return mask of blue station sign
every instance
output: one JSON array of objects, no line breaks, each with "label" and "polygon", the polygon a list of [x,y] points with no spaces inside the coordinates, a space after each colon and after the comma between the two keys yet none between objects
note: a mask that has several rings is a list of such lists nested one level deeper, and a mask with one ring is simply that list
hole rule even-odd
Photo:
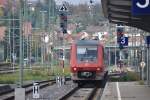
[{"label": "blue station sign", "polygon": [[128,46],[128,37],[124,37],[124,36],[120,38],[120,45],[124,46]]},{"label": "blue station sign", "polygon": [[147,36],[146,39],[146,44],[149,45],[150,45],[150,36]]},{"label": "blue station sign", "polygon": [[132,0],[132,15],[150,15],[150,0]]}]

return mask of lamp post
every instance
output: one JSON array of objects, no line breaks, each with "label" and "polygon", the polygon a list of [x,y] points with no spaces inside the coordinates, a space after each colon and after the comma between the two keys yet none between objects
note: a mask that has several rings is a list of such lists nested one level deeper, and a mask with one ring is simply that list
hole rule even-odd
[{"label": "lamp post", "polygon": [[52,52],[53,46],[53,42],[50,42],[50,59],[49,57],[50,61],[50,66],[52,70],[52,74],[54,74],[53,61],[53,50]]},{"label": "lamp post", "polygon": [[[15,71],[15,66],[14,65],[15,65],[15,40],[14,37],[15,37],[15,31],[14,31],[14,28],[15,28],[15,22],[14,21],[16,21],[14,20],[15,18],[14,18],[14,14],[15,14],[14,9],[12,9],[12,13],[13,13],[13,22],[12,22],[12,25],[13,25],[13,32],[12,33],[13,33],[13,53],[12,53],[12,60],[13,60],[13,71]],[[15,4],[13,4],[13,7]],[[13,2],[14,3],[14,2]]]},{"label": "lamp post", "polygon": [[93,19],[94,15],[93,14],[94,12],[93,13],[94,9],[94,4],[93,6],[94,2],[93,0],[90,0],[90,7],[89,5],[90,15],[93,22],[94,17]]},{"label": "lamp post", "polygon": [[[42,28],[43,32],[44,34],[45,28],[45,13],[47,13],[47,11],[40,11],[42,15]],[[42,67],[44,64],[44,48],[43,41],[41,41],[41,61]],[[44,35],[43,33],[42,37],[40,38],[44,38],[43,34]]]},{"label": "lamp post", "polygon": [[142,49],[142,57],[141,65],[141,69],[142,73],[141,71],[142,76],[142,80],[144,80],[144,69],[145,65],[142,65],[143,62],[144,64],[144,47],[142,47],[141,51]]},{"label": "lamp post", "polygon": [[[44,45],[45,50],[43,51],[45,51],[44,55],[46,56],[44,57],[48,57],[48,47],[49,37],[50,36],[46,35],[45,34],[44,41],[45,47]],[[47,66],[47,60],[45,58],[46,64],[46,68]]]},{"label": "lamp post", "polygon": [[19,52],[20,52],[19,56],[20,60],[19,59],[20,72],[20,76],[19,74],[20,80],[20,89],[22,87],[23,83],[23,56],[22,43],[23,42],[22,39],[23,38],[22,35],[22,23],[23,19],[22,21],[23,16],[22,11],[23,13],[23,7],[22,9],[23,1],[24,0],[21,0],[20,3],[21,4],[20,7],[20,13],[19,11],[20,16],[19,14],[20,20],[20,39],[19,43],[20,47]]},{"label": "lamp post", "polygon": [[[31,33],[29,34],[27,39],[28,39],[27,45],[28,44],[27,47],[29,47],[29,48],[27,48],[27,52],[29,52],[28,56],[29,55],[29,60],[30,60],[29,68],[32,69],[32,65],[31,65],[31,56],[32,56],[32,50],[31,50],[32,49],[31,46],[32,46],[32,34]],[[33,7],[31,2],[28,2],[28,6],[29,6],[29,11],[31,11],[34,12],[35,11],[35,7]],[[28,16],[30,17],[30,12]],[[31,22],[31,19],[30,19],[30,22]],[[29,44],[28,43],[29,43]]]}]

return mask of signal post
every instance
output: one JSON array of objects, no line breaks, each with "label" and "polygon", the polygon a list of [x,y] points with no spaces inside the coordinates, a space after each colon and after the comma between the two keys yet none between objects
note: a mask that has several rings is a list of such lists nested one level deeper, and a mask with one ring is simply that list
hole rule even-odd
[{"label": "signal post", "polygon": [[119,55],[120,59],[119,57],[120,62],[119,60],[120,66],[120,70],[122,68],[123,64],[120,63],[122,63],[121,59],[122,61],[122,56],[123,52],[122,54],[122,49],[124,49],[124,46],[128,46],[128,37],[125,37],[124,34],[124,26],[122,25],[117,25],[116,29],[117,27],[117,42],[119,46],[120,52],[120,57]]},{"label": "signal post", "polygon": [[147,50],[147,65],[146,63],[147,67],[146,70],[147,68],[147,83],[149,87],[150,85],[150,68],[149,64],[150,66],[149,62],[149,58],[150,54],[149,56],[150,51],[149,53],[150,43],[150,36],[147,36],[146,38]]},{"label": "signal post", "polygon": [[62,58],[61,65],[63,69],[62,72],[63,70],[63,75],[62,80],[65,85],[65,74],[64,76],[65,72],[64,70],[65,56],[65,39],[64,38],[66,33],[67,35],[67,15],[68,9],[66,5],[64,4],[63,3],[59,10],[60,15],[59,13],[60,19],[60,27],[62,31],[63,35],[63,57]]}]

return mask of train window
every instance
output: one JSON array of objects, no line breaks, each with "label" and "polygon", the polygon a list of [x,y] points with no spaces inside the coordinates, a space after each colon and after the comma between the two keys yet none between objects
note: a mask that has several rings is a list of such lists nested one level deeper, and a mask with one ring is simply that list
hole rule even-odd
[{"label": "train window", "polygon": [[97,61],[97,46],[78,46],[77,49],[77,56],[78,62],[87,61],[85,62],[89,61],[87,62],[95,61],[93,62]]},{"label": "train window", "polygon": [[102,47],[103,59],[104,57],[104,48]]}]

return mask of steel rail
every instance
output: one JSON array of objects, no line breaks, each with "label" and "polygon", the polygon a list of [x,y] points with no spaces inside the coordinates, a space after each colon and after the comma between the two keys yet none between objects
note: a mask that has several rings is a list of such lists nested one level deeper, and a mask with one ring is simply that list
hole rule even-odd
[{"label": "steel rail", "polygon": [[[75,98],[73,100],[91,100],[97,95],[95,95],[98,90],[99,90],[97,86],[95,88],[94,86],[91,90],[91,88],[87,88],[77,87],[74,88],[65,95],[62,97],[57,100],[72,100],[72,98]],[[76,94],[79,94],[77,96],[73,96]],[[82,93],[81,94],[77,92],[81,92],[82,90]],[[85,91],[85,95],[83,97],[83,95]]]},{"label": "steel rail", "polygon": [[[10,89],[10,90],[0,93],[0,98],[3,100],[13,100],[14,98],[14,93],[15,89]],[[55,83],[55,80],[47,80],[45,81],[39,81],[38,83],[40,84],[40,88],[42,88],[46,87]],[[33,88],[32,89],[33,84],[32,83],[30,84],[24,85],[23,88],[25,88],[26,91],[24,92],[27,94],[31,93]]]},{"label": "steel rail", "polygon": [[58,99],[59,100],[65,100],[75,93],[75,92],[79,90],[79,87],[75,86],[77,87],[75,87],[66,94]]}]

